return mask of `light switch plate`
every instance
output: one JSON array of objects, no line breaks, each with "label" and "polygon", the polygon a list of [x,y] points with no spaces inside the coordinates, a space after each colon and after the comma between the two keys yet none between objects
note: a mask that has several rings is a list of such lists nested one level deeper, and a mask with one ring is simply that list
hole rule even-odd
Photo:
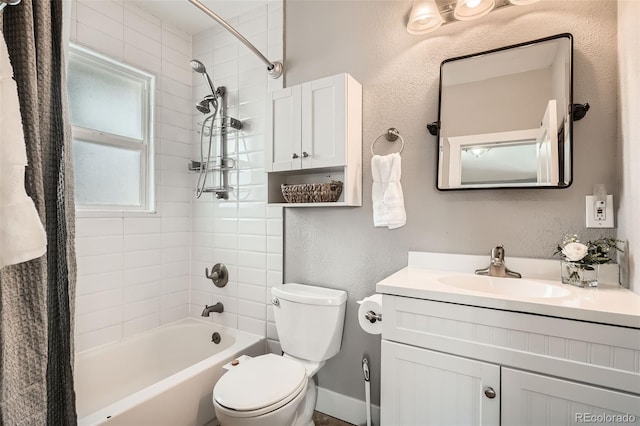
[{"label": "light switch plate", "polygon": [[[613,195],[607,195],[606,205],[602,211],[596,211],[597,207],[595,204],[595,196],[586,196],[586,200],[585,204],[586,210],[586,228],[614,228],[614,218],[613,199]],[[605,219],[601,219],[603,215]]]}]

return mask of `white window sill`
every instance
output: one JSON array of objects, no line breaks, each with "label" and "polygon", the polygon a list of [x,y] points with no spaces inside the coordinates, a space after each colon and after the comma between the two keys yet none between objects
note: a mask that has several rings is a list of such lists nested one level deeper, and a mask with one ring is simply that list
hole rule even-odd
[{"label": "white window sill", "polygon": [[158,212],[154,210],[150,211],[130,211],[108,210],[79,210],[77,209],[75,213],[76,218],[119,218],[140,217],[159,216]]}]

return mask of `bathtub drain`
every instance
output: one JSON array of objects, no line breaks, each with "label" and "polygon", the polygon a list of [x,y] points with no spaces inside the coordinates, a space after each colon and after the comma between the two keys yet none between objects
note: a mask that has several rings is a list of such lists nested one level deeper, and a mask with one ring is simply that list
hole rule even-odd
[{"label": "bathtub drain", "polygon": [[211,337],[211,341],[216,344],[219,344],[221,340],[221,337],[219,333],[218,332],[214,332]]}]

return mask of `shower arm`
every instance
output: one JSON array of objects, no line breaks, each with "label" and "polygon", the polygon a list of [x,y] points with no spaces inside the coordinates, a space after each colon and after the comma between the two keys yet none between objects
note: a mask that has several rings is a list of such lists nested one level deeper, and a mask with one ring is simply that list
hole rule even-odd
[{"label": "shower arm", "polygon": [[188,1],[216,21],[248,48],[263,62],[267,65],[268,74],[275,79],[279,78],[283,72],[283,64],[280,62],[271,62],[252,44],[234,28],[225,21],[218,15],[203,4],[198,0],[186,0]]}]

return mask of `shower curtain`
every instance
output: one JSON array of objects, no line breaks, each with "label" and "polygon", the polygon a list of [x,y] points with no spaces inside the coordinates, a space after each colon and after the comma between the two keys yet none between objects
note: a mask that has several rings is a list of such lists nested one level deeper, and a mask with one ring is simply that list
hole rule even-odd
[{"label": "shower curtain", "polygon": [[25,187],[35,204],[47,234],[47,254],[37,259],[0,269],[0,425],[76,425],[76,418],[72,370],[73,360],[73,304],[75,296],[76,271],[74,241],[74,215],[73,180],[70,151],[71,134],[66,105],[66,92],[62,37],[63,8],[62,0],[23,0],[18,5],[6,7],[2,13],[2,29],[8,48],[18,90],[28,161],[25,178]]}]

